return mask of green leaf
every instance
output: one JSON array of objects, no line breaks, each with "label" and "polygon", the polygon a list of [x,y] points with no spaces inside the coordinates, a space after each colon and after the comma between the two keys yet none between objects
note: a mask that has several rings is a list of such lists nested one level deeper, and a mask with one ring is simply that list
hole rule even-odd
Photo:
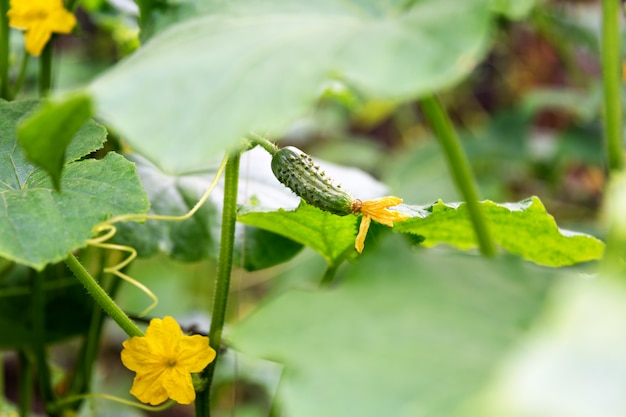
[{"label": "green leaf", "polygon": [[[209,160],[252,130],[277,134],[283,131],[293,119],[309,110],[329,82],[338,80],[353,87],[366,96],[395,101],[407,100],[448,87],[466,77],[483,57],[488,47],[491,14],[489,0],[420,0],[407,7],[405,1],[366,0],[362,1],[328,0],[321,2],[303,0],[236,2],[221,13],[204,16],[178,24],[156,36],[135,54],[95,80],[89,88],[97,105],[98,114],[122,132],[135,151],[145,156],[169,173],[183,173],[204,167]],[[145,107],[150,102],[150,111],[136,111]]]},{"label": "green leaf", "polygon": [[537,0],[492,0],[492,6],[493,10],[503,14],[510,19],[519,20],[527,16],[531,11],[537,2]]},{"label": "green leaf", "polygon": [[[484,201],[480,203],[494,239],[503,249],[540,265],[556,267],[600,259],[604,251],[604,243],[590,235],[560,229],[536,196],[517,203],[498,204],[491,201]],[[314,249],[322,255],[331,266],[344,259],[355,240],[358,220],[353,216],[336,216],[303,203],[294,211],[285,210],[250,212],[243,210],[238,221],[277,233]],[[465,250],[478,247],[465,203],[444,203],[440,200],[431,205],[423,206],[399,205],[398,210],[410,216],[409,220],[394,224],[393,231],[417,236],[416,242],[428,247],[440,244],[447,244]],[[376,233],[378,224],[372,224],[368,236]]]},{"label": "green leaf", "polygon": [[549,271],[510,258],[489,260],[463,254],[445,254],[411,250],[397,238],[383,241],[379,250],[362,257],[333,290],[313,292],[288,291],[259,309],[236,327],[230,339],[235,348],[251,355],[279,362],[285,367],[277,398],[285,414],[294,417],[343,417],[347,416],[374,417],[455,416],[463,403],[480,390],[500,361],[540,310],[545,293],[551,282]]},{"label": "green leaf", "polygon": [[93,122],[88,123],[80,129],[67,150],[67,162],[61,182],[63,193],[56,192],[49,177],[39,168],[28,162],[16,139],[16,128],[19,121],[35,106],[36,102],[1,102],[0,107],[0,197],[3,201],[0,205],[0,256],[41,270],[46,264],[60,261],[65,258],[68,252],[84,246],[92,234],[92,227],[112,216],[130,213],[145,213],[148,208],[148,202],[140,183],[134,165],[118,154],[110,153],[100,160],[90,159],[76,160],[101,146],[106,136],[106,130]]},{"label": "green leaf", "polygon": [[238,216],[238,221],[280,234],[304,245],[311,247],[323,256],[329,265],[335,265],[344,259],[348,250],[353,247],[357,228],[357,218],[351,215],[345,216],[338,216],[321,210],[302,202],[295,212],[281,209],[271,212],[249,212]]},{"label": "green leaf", "polygon": [[[491,201],[484,201],[480,203],[492,235],[497,244],[506,250],[538,264],[553,267],[571,265],[576,263],[600,259],[604,251],[604,243],[589,235],[559,229],[554,219],[536,196],[517,203],[498,204]],[[394,231],[424,236],[423,246],[432,246],[443,243],[462,249],[478,247],[466,207],[464,203],[445,204],[440,200],[429,206],[405,206],[411,213],[413,217],[394,226]]]},{"label": "green leaf", "polygon": [[79,130],[93,114],[90,97],[85,94],[75,94],[61,101],[45,101],[38,110],[22,121],[18,129],[18,139],[28,160],[42,168],[51,176],[53,184],[56,190],[60,190],[61,172],[65,162],[66,149]]}]

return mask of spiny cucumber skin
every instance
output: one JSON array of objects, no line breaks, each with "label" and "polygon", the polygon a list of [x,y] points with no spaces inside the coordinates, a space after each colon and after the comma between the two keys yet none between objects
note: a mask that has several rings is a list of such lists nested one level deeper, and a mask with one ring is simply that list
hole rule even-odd
[{"label": "spiny cucumber skin", "polygon": [[350,194],[337,185],[321,171],[319,166],[315,165],[311,157],[297,148],[288,146],[281,149],[274,154],[271,164],[272,170],[276,178],[283,184],[289,188],[297,195],[304,199],[307,203],[320,209],[337,215],[344,216],[352,213],[352,204],[354,200]]}]

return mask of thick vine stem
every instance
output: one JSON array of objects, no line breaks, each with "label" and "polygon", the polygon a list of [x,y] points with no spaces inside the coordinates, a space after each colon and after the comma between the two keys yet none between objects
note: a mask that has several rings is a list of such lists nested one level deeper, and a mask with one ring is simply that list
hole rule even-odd
[{"label": "thick vine stem", "polygon": [[601,49],[604,97],[603,119],[607,158],[610,171],[620,171],[623,167],[623,131],[621,93],[622,95],[621,80],[620,43],[619,23],[620,17],[620,3],[616,0],[602,0],[602,34]]},{"label": "thick vine stem", "polygon": [[206,381],[205,388],[197,393],[195,408],[197,417],[210,417],[210,389],[216,364],[220,356],[220,348],[228,298],[233,259],[237,205],[238,182],[241,151],[236,149],[230,153],[226,166],[225,172],[224,195],[220,243],[211,320],[211,324],[209,332],[210,345],[217,353],[215,360],[205,369],[202,375]]},{"label": "thick vine stem", "polygon": [[435,96],[429,96],[422,99],[420,103],[423,113],[430,124],[442,147],[454,180],[466,203],[477,238],[481,253],[485,256],[492,256],[496,253],[495,245],[489,231],[488,226],[478,202],[478,191],[469,163],[447,113],[439,101]]}]

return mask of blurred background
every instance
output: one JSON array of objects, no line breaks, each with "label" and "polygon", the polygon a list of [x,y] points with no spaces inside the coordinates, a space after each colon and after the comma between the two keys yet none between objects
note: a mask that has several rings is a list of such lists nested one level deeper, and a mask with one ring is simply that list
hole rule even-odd
[{"label": "blurred background", "polygon": [[[502,20],[496,27],[489,55],[462,84],[440,95],[460,134],[480,188],[481,197],[499,202],[517,201],[533,195],[540,197],[559,225],[603,237],[598,223],[606,180],[600,116],[602,100],[599,57],[600,1],[551,0],[540,2],[524,21]],[[341,165],[360,168],[387,186],[390,194],[400,196],[408,204],[427,204],[442,198],[445,202],[460,201],[438,145],[414,102],[356,101],[349,92],[338,92],[321,97],[314,111],[294,122],[280,143],[296,145],[317,158]],[[68,90],[84,85],[108,67],[132,53],[140,44],[136,5],[130,0],[81,0],[78,12],[78,33],[58,39],[55,81],[58,90]],[[149,287],[161,300],[152,316],[173,315],[202,332],[209,330],[206,316],[201,313],[211,301],[212,282],[198,278],[214,274],[214,260],[186,262],[155,254],[136,261],[128,273]],[[278,386],[281,369],[277,364],[249,359],[228,349],[219,367],[215,393],[219,410],[216,416],[258,417],[271,415],[271,397]],[[323,259],[307,248],[287,263],[252,273],[238,268],[233,275],[230,315],[233,322],[246,316],[264,297],[296,287],[315,287],[326,266]],[[120,343],[126,336],[113,326],[107,326],[93,390],[128,398],[132,374],[119,363]],[[155,0],[157,4],[156,32],[203,9],[200,0]],[[99,399],[83,409],[81,415],[118,416],[153,415]],[[142,311],[147,303],[145,295],[131,288],[120,294],[120,304],[130,312]],[[77,346],[72,342],[55,347],[54,357],[59,366],[72,362]],[[6,387],[15,385],[15,358],[7,355]],[[193,416],[192,407],[174,407],[158,415],[169,416]],[[32,65],[25,96],[36,95],[36,65]],[[112,133],[107,146],[114,149],[125,149]],[[21,37],[13,37],[12,42],[22,42]]]}]

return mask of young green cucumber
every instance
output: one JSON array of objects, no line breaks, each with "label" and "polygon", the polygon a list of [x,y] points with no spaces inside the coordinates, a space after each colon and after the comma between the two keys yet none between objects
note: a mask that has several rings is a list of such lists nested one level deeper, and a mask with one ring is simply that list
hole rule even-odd
[{"label": "young green cucumber", "polygon": [[313,161],[309,155],[294,147],[289,146],[280,149],[273,156],[271,164],[272,170],[277,179],[308,203],[320,209],[337,215],[344,216],[352,213],[352,206],[354,199],[348,192],[342,189],[340,185],[336,185]]}]

